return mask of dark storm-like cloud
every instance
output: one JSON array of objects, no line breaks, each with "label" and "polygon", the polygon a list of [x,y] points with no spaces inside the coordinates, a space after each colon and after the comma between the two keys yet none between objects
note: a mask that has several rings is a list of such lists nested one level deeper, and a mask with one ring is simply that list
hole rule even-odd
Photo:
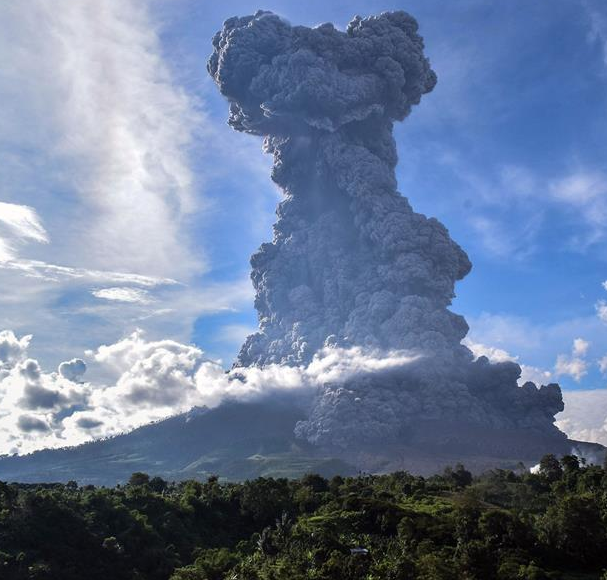
[{"label": "dark storm-like cloud", "polygon": [[95,419],[91,417],[81,417],[75,422],[79,427],[86,430],[94,429],[103,425],[103,421]]},{"label": "dark storm-like cloud", "polygon": [[402,11],[366,18],[355,17],[343,33],[329,23],[313,28],[293,26],[271,13],[261,11],[253,16],[229,19],[214,38],[208,70],[230,105],[229,124],[236,130],[264,137],[264,150],[275,158],[271,177],[284,191],[284,200],[279,204],[272,243],[264,243],[251,260],[260,330],[246,339],[237,360],[236,366],[307,365],[325,347],[343,349],[360,346],[370,351],[409,351],[424,355],[418,363],[397,374],[367,373],[338,384],[325,384],[318,395],[307,420],[297,426],[298,434],[314,442],[340,444],[366,434],[371,438],[394,437],[404,426],[421,418],[464,420],[501,427],[529,426],[554,433],[553,415],[563,407],[558,386],[518,388],[520,366],[511,362],[493,365],[483,358],[475,361],[471,351],[460,343],[469,329],[464,318],[449,311],[455,284],[472,269],[469,259],[440,222],[413,211],[407,199],[396,190],[397,155],[392,123],[403,120],[436,83],[414,18]]},{"label": "dark storm-like cloud", "polygon": [[49,425],[40,419],[33,416],[21,415],[18,419],[17,424],[18,428],[22,431],[26,433],[37,432],[46,432],[50,431]]},{"label": "dark storm-like cloud", "polygon": [[265,148],[274,155],[273,179],[283,188],[287,197],[279,206],[274,243],[264,244],[252,259],[257,308],[260,312],[261,332],[248,339],[238,361],[245,364],[308,362],[329,336],[335,336],[338,345],[363,344],[372,347],[450,349],[463,338],[468,328],[463,319],[445,310],[454,294],[453,287],[471,268],[468,258],[438,221],[413,212],[407,200],[397,193],[394,173],[397,157],[392,131],[392,121],[403,119],[437,81],[423,53],[423,44],[414,19],[402,12],[352,21],[344,34],[328,24],[317,28],[293,27],[271,13],[260,12],[254,17],[228,20],[213,42],[216,50],[209,62],[209,70],[230,102],[230,123],[235,129],[266,136]]}]

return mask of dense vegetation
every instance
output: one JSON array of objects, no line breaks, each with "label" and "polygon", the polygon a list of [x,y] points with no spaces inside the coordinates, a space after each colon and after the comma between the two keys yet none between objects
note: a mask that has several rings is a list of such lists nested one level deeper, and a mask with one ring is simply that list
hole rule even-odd
[{"label": "dense vegetation", "polygon": [[586,466],[571,455],[560,460],[546,455],[537,474],[499,470],[474,478],[461,465],[428,479],[401,472],[389,475],[326,479],[313,474],[298,480],[260,479],[243,483],[221,483],[215,478],[171,484],[141,473],[134,474],[127,485],[114,488],[79,487],[76,483],[36,485],[0,484],[0,578],[8,580],[36,579],[265,580],[338,580],[546,579],[607,579],[607,471],[598,466]]}]

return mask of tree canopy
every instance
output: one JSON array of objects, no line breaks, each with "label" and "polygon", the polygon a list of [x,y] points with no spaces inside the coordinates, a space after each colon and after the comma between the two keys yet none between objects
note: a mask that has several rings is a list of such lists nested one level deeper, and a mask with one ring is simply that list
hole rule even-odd
[{"label": "tree canopy", "polygon": [[125,485],[110,489],[68,484],[0,484],[0,578],[8,580],[108,580],[402,580],[460,580],[607,579],[607,472],[601,467],[582,463],[575,456],[543,458],[536,474],[523,470],[496,470],[474,478],[461,464],[428,479],[401,472],[389,474],[327,479],[313,473],[298,480],[261,478],[241,483],[222,482],[218,477],[174,483],[136,472]]}]

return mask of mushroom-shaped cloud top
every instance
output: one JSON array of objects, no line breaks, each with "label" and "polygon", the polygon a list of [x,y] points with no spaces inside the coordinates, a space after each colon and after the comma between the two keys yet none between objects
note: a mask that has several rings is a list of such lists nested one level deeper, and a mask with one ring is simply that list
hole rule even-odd
[{"label": "mushroom-shaped cloud top", "polygon": [[231,102],[230,123],[235,129],[262,135],[291,132],[301,123],[330,132],[348,123],[378,114],[400,121],[409,114],[412,105],[419,103],[422,95],[432,90],[437,79],[423,53],[423,40],[417,33],[418,26],[414,18],[402,11],[383,14],[366,18],[355,17],[343,33],[329,23],[314,28],[293,26],[272,13],[260,11],[253,16],[229,19],[213,39],[214,50],[207,67],[222,92]]}]

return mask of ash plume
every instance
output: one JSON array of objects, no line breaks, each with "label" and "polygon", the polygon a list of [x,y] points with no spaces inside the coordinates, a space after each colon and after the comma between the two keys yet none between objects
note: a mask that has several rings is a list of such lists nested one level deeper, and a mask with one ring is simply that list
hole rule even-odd
[{"label": "ash plume", "polygon": [[213,40],[214,50],[207,69],[230,104],[228,124],[235,130],[264,137],[263,150],[273,156],[272,180],[284,191],[284,200],[279,204],[272,242],[264,243],[251,260],[260,330],[246,339],[234,366],[308,365],[321,349],[361,347],[373,351],[409,351],[422,355],[418,362],[394,373],[368,373],[341,383],[326,383],[319,391],[306,420],[298,424],[295,433],[315,443],[342,446],[361,439],[394,438],[420,420],[462,421],[497,428],[527,428],[555,437],[565,437],[553,425],[554,415],[563,408],[558,385],[517,387],[521,367],[511,361],[492,365],[484,356],[475,361],[471,351],[461,343],[469,329],[463,317],[449,311],[455,284],[469,273],[472,263],[440,222],[413,211],[407,199],[396,190],[395,166],[398,161],[392,123],[404,120],[425,94],[433,90],[437,79],[426,56],[416,20],[402,10],[367,18],[355,17],[344,32],[327,23],[313,28],[293,26],[270,12],[258,11],[254,16],[228,19]]}]

